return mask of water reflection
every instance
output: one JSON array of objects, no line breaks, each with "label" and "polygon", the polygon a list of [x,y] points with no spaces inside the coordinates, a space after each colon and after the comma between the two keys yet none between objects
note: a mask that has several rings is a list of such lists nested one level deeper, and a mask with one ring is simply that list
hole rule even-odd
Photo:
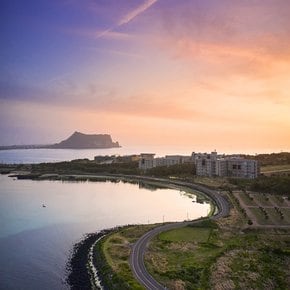
[{"label": "water reflection", "polygon": [[[73,244],[82,238],[85,233],[93,232],[119,225],[134,224],[142,224],[173,221],[181,221],[187,219],[193,219],[206,215],[210,207],[208,203],[193,203],[192,200],[198,200],[195,194],[191,200],[188,195],[176,188],[164,189],[158,184],[124,180],[120,179],[112,180],[98,178],[92,182],[85,178],[81,180],[67,181],[54,181],[44,180],[40,181],[24,180],[17,180],[1,175],[0,180],[0,271],[1,275],[0,284],[0,289],[64,289],[63,282],[65,271],[65,264]],[[33,286],[27,288],[27,284]],[[46,207],[42,207],[44,203]]]}]

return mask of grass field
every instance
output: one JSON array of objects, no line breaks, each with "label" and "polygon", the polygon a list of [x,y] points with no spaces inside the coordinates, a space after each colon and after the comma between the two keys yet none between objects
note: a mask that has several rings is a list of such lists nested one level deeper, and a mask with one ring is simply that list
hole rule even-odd
[{"label": "grass field", "polygon": [[176,242],[174,241],[194,242],[207,242],[210,236],[211,230],[212,229],[204,228],[200,228],[184,227],[186,228],[182,228],[162,233],[159,235],[159,239],[163,241]]},{"label": "grass field", "polygon": [[[243,192],[239,192],[236,194],[234,194],[238,196],[237,197],[241,198],[245,205],[250,206],[257,206],[257,203],[253,200],[250,199],[249,194],[247,194]],[[250,194],[251,197],[254,195]]]},{"label": "grass field", "polygon": [[275,205],[284,207],[289,205],[288,201],[283,198],[284,197],[278,196],[274,196],[274,194],[271,198],[272,201]]},{"label": "grass field", "polygon": [[280,236],[276,232],[271,237],[271,230],[268,232],[244,232],[243,234],[219,228],[205,227],[187,227],[180,229],[172,230],[161,234],[153,240],[145,257],[146,266],[154,277],[169,289],[287,289],[287,275],[289,274],[287,265],[290,261],[289,255],[285,252],[279,250],[282,249],[287,250],[287,240],[289,240],[289,234],[285,235],[284,231]]},{"label": "grass field", "polygon": [[254,200],[258,206],[273,206],[273,205],[270,198],[271,196],[268,194],[253,193],[252,195],[254,199]]},{"label": "grass field", "polygon": [[216,177],[214,178],[210,177],[198,176],[194,176],[191,181],[195,183],[201,184],[204,185],[214,188],[220,188],[226,185],[229,186],[230,186],[227,179],[222,177]]},{"label": "grass field", "polygon": [[133,243],[146,232],[153,228],[153,227],[157,225],[146,225],[138,226],[134,226],[126,227],[118,231],[107,236],[104,240],[102,246],[102,250],[106,261],[113,274],[123,283],[121,287],[124,289],[124,285],[128,285],[128,289],[134,289],[138,290],[144,289],[135,278],[132,273],[129,264],[129,260],[131,248],[129,245]]},{"label": "grass field", "polygon": [[289,225],[290,223],[287,215],[284,214],[284,212],[280,211],[283,213],[283,218],[281,218],[281,215],[273,208],[268,208],[267,211],[271,220],[274,221],[274,224],[287,225]]},{"label": "grass field", "polygon": [[279,171],[289,171],[290,173],[290,164],[285,164],[287,165],[270,165],[261,167],[261,172],[263,173]]},{"label": "grass field", "polygon": [[290,208],[282,208],[281,211],[284,215],[286,220],[289,221],[290,221]]},{"label": "grass field", "polygon": [[[161,233],[152,240],[145,255],[145,265],[152,276],[169,290],[196,289],[211,289],[215,290],[224,289],[286,289],[290,282],[290,250],[289,246],[290,234],[290,228],[278,229],[279,225],[290,225],[290,202],[279,196],[256,193],[249,193],[253,200],[242,191],[237,191],[228,196],[230,201],[235,201],[229,217],[220,219],[216,222],[212,220],[205,220],[193,225]],[[129,260],[131,245],[143,234],[151,229],[153,225],[126,227],[106,237],[102,247],[105,259],[111,270],[108,275],[109,279],[123,282],[113,289],[144,289],[135,279],[129,268]],[[260,228],[251,229],[254,225],[247,227],[249,216],[244,217],[242,205],[247,209],[248,216],[251,212],[251,219],[255,217],[256,221]],[[263,206],[263,210],[267,213],[267,219],[259,206]],[[265,226],[277,226],[277,228],[262,228]],[[283,213],[282,220],[279,211]]]},{"label": "grass field", "polygon": [[[255,219],[257,225],[270,225],[277,226],[281,225],[283,226],[290,225],[290,217],[288,213],[290,210],[290,202],[282,196],[264,193],[255,193],[251,192],[250,195],[253,200],[250,199],[248,195],[241,191],[233,193],[235,197],[239,199],[239,202],[242,209],[245,209],[248,214],[248,216],[251,220]],[[282,220],[279,211],[275,210],[276,207],[281,211],[283,211],[283,216]],[[266,214],[261,211],[260,207],[262,207]]]}]

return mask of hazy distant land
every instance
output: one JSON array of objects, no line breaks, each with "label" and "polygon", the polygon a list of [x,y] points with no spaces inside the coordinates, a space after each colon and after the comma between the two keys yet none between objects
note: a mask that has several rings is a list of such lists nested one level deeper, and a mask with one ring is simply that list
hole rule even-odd
[{"label": "hazy distant land", "polygon": [[64,140],[58,143],[53,144],[39,145],[16,145],[0,146],[0,150],[24,149],[97,149],[112,148],[116,148],[121,147],[118,142],[113,142],[111,136],[108,134],[86,134],[75,131],[71,136]]}]

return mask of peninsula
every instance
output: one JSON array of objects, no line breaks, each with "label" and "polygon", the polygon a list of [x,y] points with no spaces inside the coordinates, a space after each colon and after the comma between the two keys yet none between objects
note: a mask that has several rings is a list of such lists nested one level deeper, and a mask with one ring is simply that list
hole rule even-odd
[{"label": "peninsula", "polygon": [[116,148],[121,147],[118,142],[113,142],[111,136],[108,134],[86,134],[75,131],[71,136],[64,140],[58,143],[45,145],[20,145],[0,146],[0,150],[23,149],[97,149],[112,148]]}]

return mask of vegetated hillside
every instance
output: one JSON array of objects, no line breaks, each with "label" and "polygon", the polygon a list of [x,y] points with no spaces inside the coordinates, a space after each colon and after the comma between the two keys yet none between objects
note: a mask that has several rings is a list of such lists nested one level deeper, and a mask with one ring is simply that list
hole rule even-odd
[{"label": "vegetated hillside", "polygon": [[118,142],[113,142],[111,136],[108,134],[85,134],[78,132],[74,132],[69,138],[51,146],[51,148],[72,149],[79,149],[100,148],[107,148],[120,147]]},{"label": "vegetated hillside", "polygon": [[244,155],[244,157],[250,159],[254,159],[258,161],[260,166],[275,165],[285,165],[290,164],[290,152],[282,152],[280,153],[262,154],[254,155],[256,156],[250,155]]},{"label": "vegetated hillside", "polygon": [[236,185],[239,189],[243,189],[253,191],[260,192],[277,194],[284,195],[290,197],[290,176],[261,176],[255,179],[245,179],[233,178],[229,178],[229,182],[234,185]]},{"label": "vegetated hillside", "polygon": [[96,174],[100,173],[121,174],[139,174],[138,162],[117,163],[109,164],[98,164],[93,161],[86,160],[80,159],[82,160],[76,160],[69,162],[48,163],[34,164],[31,165],[31,170],[32,174],[40,175],[43,174]]}]

